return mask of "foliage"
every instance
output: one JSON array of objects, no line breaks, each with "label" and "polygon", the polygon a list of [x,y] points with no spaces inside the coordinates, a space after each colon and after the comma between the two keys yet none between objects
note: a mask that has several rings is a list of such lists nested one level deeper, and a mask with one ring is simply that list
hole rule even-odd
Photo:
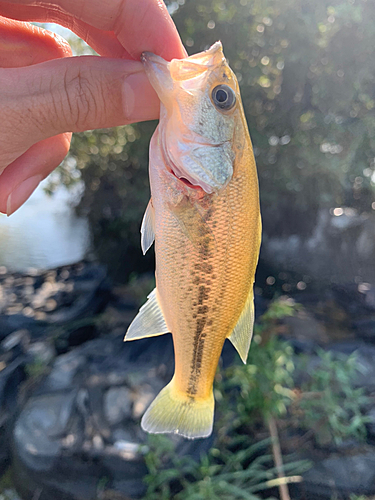
[{"label": "foliage", "polygon": [[356,353],[349,356],[334,354],[330,351],[319,350],[320,364],[309,369],[309,379],[301,387],[302,393],[297,405],[302,411],[298,424],[307,429],[313,429],[317,441],[321,444],[327,444],[333,442],[339,445],[344,439],[353,438],[362,441],[366,438],[366,429],[365,425],[369,419],[363,415],[363,408],[369,404],[369,399],[365,394],[364,388],[355,388],[355,380],[359,370]]},{"label": "foliage", "polygon": [[18,496],[13,488],[13,484],[11,476],[11,470],[9,467],[6,472],[1,476],[0,477],[0,500],[19,500]]},{"label": "foliage", "polygon": [[79,213],[88,217],[93,236],[93,241],[96,253],[101,262],[105,262],[118,281],[122,280],[135,270],[140,273],[153,268],[153,250],[149,251],[146,257],[143,257],[140,246],[140,224],[149,199],[149,190],[147,170],[148,158],[148,146],[154,124],[147,124],[127,126],[104,130],[83,132],[74,136],[69,160],[74,162],[86,189],[82,200],[78,208]]},{"label": "foliage", "polygon": [[36,357],[33,361],[25,365],[25,370],[28,377],[28,378],[37,379],[39,378],[46,373],[47,368],[47,364],[46,363],[43,359]]},{"label": "foliage", "polygon": [[277,417],[285,414],[288,405],[294,396],[292,375],[294,370],[293,350],[286,342],[281,340],[275,335],[278,321],[283,317],[293,315],[297,306],[294,302],[289,299],[282,298],[272,302],[268,309],[255,327],[255,333],[246,365],[237,365],[229,368],[225,376],[228,387],[228,393],[232,394],[234,390],[240,391],[235,403],[235,416],[233,420],[234,424],[240,427],[260,417],[263,421],[267,421],[270,416]]},{"label": "foliage", "polygon": [[234,0],[186,1],[173,17],[185,43],[191,53],[200,51],[219,39],[223,42],[225,53],[240,82],[243,101],[257,156],[265,233],[290,233],[310,232],[316,209],[320,206],[334,206],[346,204],[361,210],[370,210],[374,194],[370,191],[375,184],[374,164],[375,140],[375,96],[374,89],[375,59],[373,55],[375,43],[375,3],[364,0]]},{"label": "foliage", "polygon": [[[257,493],[279,485],[280,480],[276,478],[277,473],[276,468],[272,466],[272,458],[267,452],[268,440],[254,444],[249,436],[238,436],[228,439],[225,447],[213,448],[197,463],[190,457],[179,458],[173,454],[173,444],[169,438],[162,436],[149,436],[149,450],[145,457],[149,472],[145,479],[148,486],[148,490],[144,500],[208,500],[232,499],[259,500]],[[309,465],[305,460],[285,465],[288,473],[300,472],[306,469]],[[274,500],[274,497],[268,497],[268,500]]]}]

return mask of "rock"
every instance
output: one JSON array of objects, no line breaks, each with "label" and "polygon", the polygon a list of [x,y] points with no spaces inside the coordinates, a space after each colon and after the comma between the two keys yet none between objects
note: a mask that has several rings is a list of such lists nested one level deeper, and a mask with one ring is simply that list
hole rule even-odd
[{"label": "rock", "polygon": [[352,326],[356,331],[357,336],[362,339],[369,342],[375,343],[375,317],[368,318],[358,319],[352,322]]},{"label": "rock", "polygon": [[[147,435],[140,428],[140,418],[148,405],[158,392],[170,379],[173,373],[173,349],[170,335],[124,343],[122,334],[91,341],[66,354],[57,357],[49,374],[30,398],[17,419],[13,434],[13,458],[17,488],[23,497],[30,498],[40,490],[39,500],[57,498],[67,500],[96,500],[98,484],[106,477],[105,490],[133,498],[141,498],[145,491],[145,486],[142,480],[147,471],[143,455],[147,447]],[[212,443],[211,439],[189,441],[176,436],[171,436],[177,456],[191,455],[198,460],[201,453],[207,451]]]},{"label": "rock", "polygon": [[358,284],[354,283],[347,283],[339,285],[334,285],[331,287],[331,291],[335,300],[350,316],[352,320],[358,318],[372,314],[374,310],[371,304],[371,297],[370,292],[372,289],[371,285],[367,283],[362,282]]},{"label": "rock", "polygon": [[373,442],[375,439],[375,408],[371,408],[368,412],[366,416],[368,417],[369,421],[367,425],[368,436],[369,440]]},{"label": "rock", "polygon": [[[110,424],[115,424],[121,422],[125,418],[131,418],[132,414],[132,409],[133,403],[135,398],[132,398],[132,394],[129,388],[123,387],[112,387],[105,392],[104,399],[104,413],[107,420]],[[138,417],[138,412],[136,412],[136,413]]]},{"label": "rock", "polygon": [[18,495],[16,491],[12,489],[6,489],[2,492],[4,493],[0,493],[0,500],[22,500]]},{"label": "rock", "polygon": [[[106,271],[104,266],[89,263],[81,266],[80,271],[75,273],[71,270],[70,279],[73,285],[73,289],[69,292],[74,295],[74,302],[68,301],[66,305],[62,300],[59,308],[48,316],[49,323],[64,323],[77,320],[85,317],[100,313],[108,303],[110,296],[110,289]],[[59,297],[54,296],[55,300]]]},{"label": "rock", "polygon": [[9,438],[10,428],[13,422],[14,417],[18,409],[18,393],[20,384],[25,378],[25,369],[24,371],[25,362],[24,358],[19,357],[7,363],[3,361],[0,355],[0,475],[9,465],[10,461]]},{"label": "rock", "polygon": [[100,313],[107,305],[111,297],[106,270],[103,266],[92,263],[81,263],[45,272],[40,272],[38,276],[28,274],[0,275],[0,340],[17,330],[28,330],[33,338],[39,338],[44,335],[47,328],[51,329],[63,325],[67,327],[66,336],[68,345],[77,345],[96,335],[96,327],[92,324],[76,324],[77,321]]},{"label": "rock", "polygon": [[328,342],[329,338],[323,324],[316,319],[310,312],[304,308],[297,312],[294,316],[283,318],[282,322],[286,327],[286,331],[282,337],[289,341],[298,354],[299,352],[311,353],[315,350],[317,346],[326,344]]},{"label": "rock", "polygon": [[35,333],[36,336],[42,335],[42,333],[46,325],[43,322],[39,322],[32,318],[29,318],[25,316],[20,314],[8,315],[2,314],[4,315],[0,315],[0,340],[4,338],[15,331],[20,330],[26,330]]},{"label": "rock", "polygon": [[0,351],[7,352],[19,346],[20,349],[23,353],[30,341],[29,331],[25,329],[17,330],[12,333],[5,338],[0,344]]},{"label": "rock", "polygon": [[41,341],[31,343],[26,349],[26,353],[28,357],[28,362],[36,362],[45,365],[49,365],[56,356],[56,353],[52,343],[47,340],[43,342]]},{"label": "rock", "polygon": [[359,214],[355,211],[344,207],[340,216],[336,216],[328,210],[322,208],[318,214],[317,221],[313,230],[306,234],[282,234],[276,235],[263,233],[261,256],[265,263],[277,268],[279,272],[284,271],[296,272],[302,275],[314,276],[315,280],[322,283],[342,283],[355,282],[360,277],[364,277],[371,282],[375,283],[375,269],[374,265],[375,243],[375,214]]},{"label": "rock", "polygon": [[371,495],[375,494],[375,452],[349,456],[328,458],[318,462],[309,470],[303,474],[304,481],[303,486],[306,500],[319,500],[345,497],[348,498],[350,494],[363,495]]}]

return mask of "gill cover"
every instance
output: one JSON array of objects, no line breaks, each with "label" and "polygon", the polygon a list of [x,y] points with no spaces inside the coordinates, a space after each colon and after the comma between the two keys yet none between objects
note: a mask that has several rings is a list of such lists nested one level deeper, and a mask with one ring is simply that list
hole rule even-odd
[{"label": "gill cover", "polygon": [[233,174],[233,164],[235,155],[233,151],[233,139],[236,123],[239,118],[239,92],[236,80],[224,57],[221,43],[217,42],[205,52],[179,60],[175,59],[169,62],[156,55],[147,52],[142,55],[142,61],[149,79],[161,101],[161,108],[159,129],[161,140],[162,152],[167,165],[177,177],[186,179],[192,184],[200,187],[207,193],[217,192],[228,184]]}]

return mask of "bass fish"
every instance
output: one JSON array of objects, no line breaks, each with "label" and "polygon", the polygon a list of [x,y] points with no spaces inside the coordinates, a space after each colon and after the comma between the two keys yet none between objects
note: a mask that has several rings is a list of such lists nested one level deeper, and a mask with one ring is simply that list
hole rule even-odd
[{"label": "bass fish", "polygon": [[129,341],[171,332],[173,337],[175,360],[175,373],[169,384],[163,388],[144,414],[141,424],[144,430],[151,433],[175,433],[190,439],[208,437],[212,433],[214,410],[213,381],[225,339],[230,339],[245,364],[250,346],[254,319],[253,286],[261,239],[261,224],[257,172],[250,138],[241,101],[238,83],[223,54],[221,42],[217,42],[210,49],[184,59],[169,62],[151,53],[143,53],[142,60],[148,77],[161,101],[160,122],[151,140],[149,169],[151,196],[141,227],[141,244],[144,254],[155,241],[156,267],[156,286],[128,329],[125,340]]}]

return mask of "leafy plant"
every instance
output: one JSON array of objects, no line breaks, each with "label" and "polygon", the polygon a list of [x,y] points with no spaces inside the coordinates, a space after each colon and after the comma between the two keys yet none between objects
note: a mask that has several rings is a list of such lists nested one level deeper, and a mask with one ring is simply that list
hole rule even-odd
[{"label": "leafy plant", "polygon": [[[173,444],[169,438],[162,436],[149,436],[149,450],[145,457],[149,472],[145,480],[148,485],[148,490],[144,500],[214,500],[219,499],[244,500],[261,500],[257,493],[278,486],[282,481],[287,482],[288,478],[277,479],[277,468],[272,465],[272,457],[267,451],[270,440],[268,439],[254,444],[249,436],[236,436],[229,438],[226,447],[214,448],[197,463],[189,457],[179,458],[173,454]],[[291,473],[300,472],[309,466],[306,460],[285,465],[286,470]],[[273,496],[267,500],[275,500]]]},{"label": "leafy plant", "polygon": [[288,405],[294,397],[293,389],[293,379],[292,375],[294,370],[293,349],[276,335],[279,320],[284,317],[293,315],[297,307],[295,303],[289,299],[282,298],[273,301],[267,311],[263,314],[255,328],[254,336],[246,365],[237,365],[229,368],[225,376],[227,382],[224,386],[228,393],[233,394],[233,390],[238,392],[234,407],[236,415],[234,419],[235,426],[245,425],[257,418],[267,421],[270,416],[278,417],[285,414]]},{"label": "leafy plant", "polygon": [[45,361],[42,359],[38,357],[36,357],[33,361],[25,365],[25,371],[29,378],[36,379],[44,375],[47,369],[47,365]]},{"label": "leafy plant", "polygon": [[18,496],[13,488],[13,484],[11,474],[11,470],[9,467],[6,472],[0,477],[0,500],[19,500]]},{"label": "leafy plant", "polygon": [[297,405],[302,411],[300,425],[308,429],[313,429],[318,443],[323,444],[328,444],[332,442],[339,445],[344,439],[353,438],[362,441],[366,438],[366,429],[365,425],[369,420],[362,412],[363,407],[369,404],[369,399],[365,394],[364,388],[355,388],[355,379],[360,370],[357,359],[356,352],[349,356],[338,353],[334,354],[330,351],[318,350],[320,361],[318,366],[310,369],[308,381],[302,384],[302,392]]},{"label": "leafy plant", "polygon": [[[279,319],[293,314],[296,306],[292,300],[281,298],[273,302],[257,326],[247,365],[235,366],[225,371],[224,378],[218,373],[215,394],[218,401],[218,411],[222,416],[218,423],[219,437],[215,447],[197,463],[187,457],[179,458],[174,455],[172,442],[167,437],[149,436],[149,450],[145,457],[149,473],[146,479],[148,489],[145,500],[193,500],[236,499],[259,500],[258,492],[274,487],[285,487],[288,482],[302,480],[298,477],[286,477],[286,473],[301,472],[310,466],[307,461],[299,461],[285,465],[276,460],[274,447],[275,433],[271,432],[272,439],[262,440],[254,443],[254,437],[247,426],[261,416],[266,424],[272,418],[283,414],[292,397],[293,350],[275,335]],[[274,457],[268,451],[271,443]]]},{"label": "leafy plant", "polygon": [[350,500],[375,500],[375,497],[373,496],[370,497],[362,495],[357,495],[353,494],[349,496]]}]

